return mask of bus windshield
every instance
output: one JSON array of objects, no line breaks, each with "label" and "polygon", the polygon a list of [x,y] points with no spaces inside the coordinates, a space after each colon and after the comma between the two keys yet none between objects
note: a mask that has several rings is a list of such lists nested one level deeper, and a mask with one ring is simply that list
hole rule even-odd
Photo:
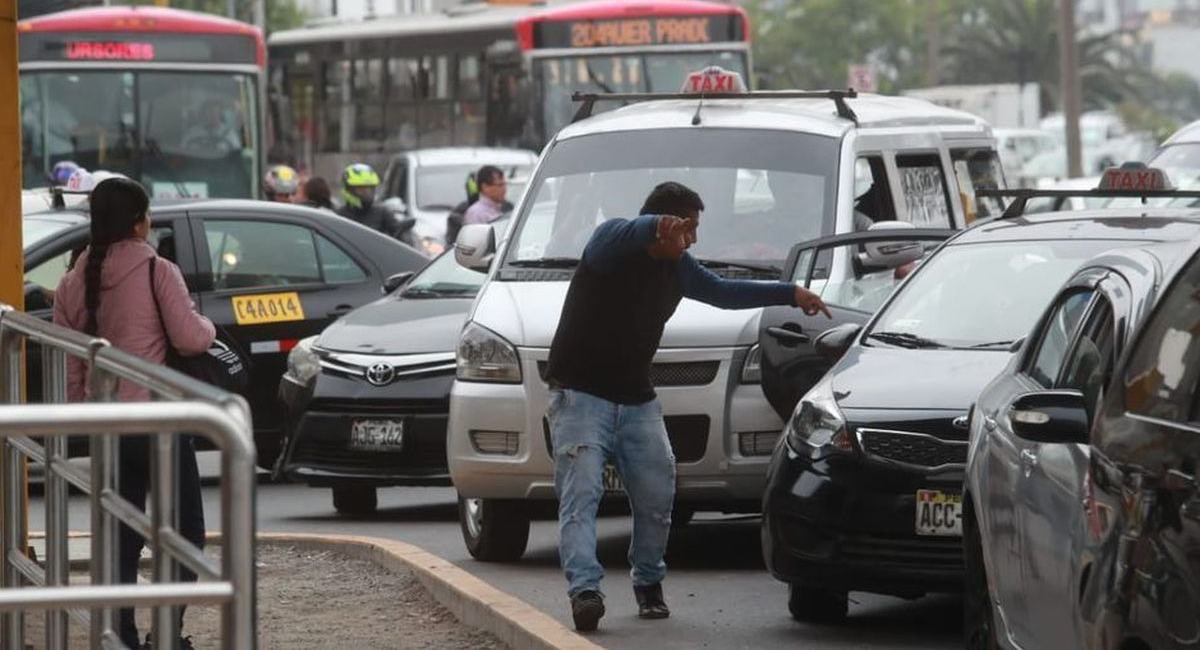
[{"label": "bus windshield", "polygon": [[246,198],[255,196],[258,175],[256,129],[258,107],[253,75],[236,73],[203,72],[88,70],[22,71],[20,85],[25,187],[48,185],[48,171],[59,161],[70,160],[87,169],[119,172],[142,182],[154,198],[207,197]]},{"label": "bus windshield", "polygon": [[[570,99],[573,92],[627,93],[646,92],[679,92],[689,73],[714,65],[739,74],[748,79],[745,53],[741,50],[665,52],[551,57],[538,59],[538,72],[540,80],[545,133],[548,138],[570,123],[577,107]],[[597,102],[594,113],[615,108],[620,104],[613,102]]]},{"label": "bus windshield", "polygon": [[667,181],[678,181],[698,191],[705,205],[692,255],[724,273],[739,263],[776,278],[793,244],[829,234],[833,226],[838,149],[837,138],[790,132],[748,129],[687,129],[679,128],[606,133],[563,140],[547,153],[523,205],[522,216],[507,254],[508,265],[529,266],[549,258],[578,259],[596,226],[608,218],[634,218],[654,185]]}]

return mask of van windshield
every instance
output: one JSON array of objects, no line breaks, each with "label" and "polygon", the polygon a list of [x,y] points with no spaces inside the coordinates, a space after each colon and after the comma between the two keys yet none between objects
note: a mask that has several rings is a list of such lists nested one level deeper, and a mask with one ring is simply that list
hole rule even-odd
[{"label": "van windshield", "polygon": [[597,134],[560,141],[546,156],[524,202],[517,232],[506,256],[506,264],[520,266],[551,257],[556,260],[579,258],[595,226],[610,218],[634,218],[655,184],[675,180],[699,192],[706,207],[701,217],[697,242],[690,251],[697,259],[781,268],[793,244],[833,232],[839,142],[837,138],[773,130],[677,128]]}]

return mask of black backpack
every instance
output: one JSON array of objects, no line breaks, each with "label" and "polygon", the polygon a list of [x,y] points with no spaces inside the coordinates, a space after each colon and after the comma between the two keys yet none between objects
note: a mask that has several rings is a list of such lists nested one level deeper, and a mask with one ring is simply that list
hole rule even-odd
[{"label": "black backpack", "polygon": [[195,379],[234,393],[239,393],[247,387],[249,382],[248,365],[243,354],[222,329],[217,325],[217,336],[205,353],[193,356],[180,355],[170,340],[161,312],[161,308],[155,289],[155,273],[157,257],[150,259],[150,287],[159,321],[167,341],[167,349],[165,365]]}]

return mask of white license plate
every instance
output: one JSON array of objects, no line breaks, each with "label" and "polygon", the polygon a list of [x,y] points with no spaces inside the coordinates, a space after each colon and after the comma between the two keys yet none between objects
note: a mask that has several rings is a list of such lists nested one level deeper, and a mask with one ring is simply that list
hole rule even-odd
[{"label": "white license plate", "polygon": [[404,420],[354,420],[352,424],[349,447],[356,450],[377,451],[402,451],[404,440]]},{"label": "white license plate", "polygon": [[923,489],[916,492],[915,531],[917,535],[946,536],[962,536],[962,494]]},{"label": "white license plate", "polygon": [[603,477],[604,492],[615,493],[624,493],[625,489],[622,482],[619,474],[614,465],[606,464],[604,468]]}]

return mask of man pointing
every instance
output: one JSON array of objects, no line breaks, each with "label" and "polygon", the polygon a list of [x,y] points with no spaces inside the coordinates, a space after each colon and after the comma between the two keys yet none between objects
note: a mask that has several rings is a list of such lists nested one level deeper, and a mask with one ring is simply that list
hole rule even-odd
[{"label": "man pointing", "polygon": [[568,290],[558,328],[551,347],[547,374],[551,389],[547,412],[554,447],[556,492],[559,500],[560,559],[567,578],[574,622],[578,631],[594,631],[605,610],[599,584],[604,572],[596,557],[596,512],[603,493],[604,464],[613,462],[626,488],[633,513],[633,534],[628,556],[640,617],[655,619],[670,616],[660,586],[667,570],[664,562],[675,492],[675,461],[649,375],[652,359],[659,345],[664,326],[684,296],[727,310],[792,304],[810,315],[829,311],[818,296],[800,286],[787,283],[726,280],[702,267],[686,250],[694,243],[703,202],[696,192],[678,183],[668,181],[653,188],[636,219],[610,219],[596,228],[586,247]]}]

